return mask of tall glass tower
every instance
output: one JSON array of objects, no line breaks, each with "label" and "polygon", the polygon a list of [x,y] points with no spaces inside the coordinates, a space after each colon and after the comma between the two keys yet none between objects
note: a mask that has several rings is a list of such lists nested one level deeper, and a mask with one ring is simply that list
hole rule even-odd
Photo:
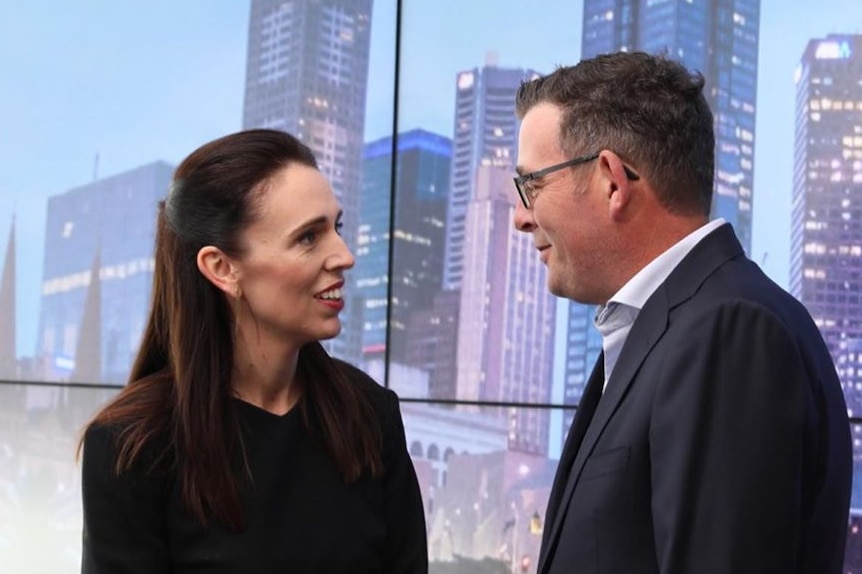
[{"label": "tall glass tower", "polygon": [[477,170],[481,164],[508,168],[513,171],[517,153],[518,122],[515,112],[515,95],[522,81],[538,76],[531,70],[498,67],[491,56],[485,66],[457,73],[450,198],[447,214],[447,230],[444,277],[444,288],[452,290],[459,289],[464,270],[465,219],[468,205],[473,197]]},{"label": "tall glass tower", "polygon": [[701,72],[705,78],[705,95],[715,117],[716,149],[715,182],[712,211],[713,217],[722,217],[732,224],[746,251],[751,251],[751,233],[755,122],[755,108],[757,89],[758,43],[760,0],[585,0],[584,9],[581,57],[588,58],[607,52],[640,50],[652,53],[665,53],[690,69]]},{"label": "tall glass tower", "polygon": [[[464,270],[460,292],[460,311],[457,340],[457,398],[461,400],[537,404],[550,403],[553,360],[553,332],[555,320],[555,298],[547,291],[547,268],[536,256],[532,237],[516,230],[512,226],[516,197],[511,191],[511,168],[492,165],[488,162],[478,168],[474,197],[468,205],[465,221]],[[513,408],[500,410],[506,420],[509,449],[547,456],[549,444],[549,411],[545,409]]]},{"label": "tall glass tower", "polygon": [[862,283],[862,35],[830,35],[809,42],[797,70],[796,127],[791,236],[790,290],[808,309],[823,334],[840,374],[848,406],[856,417],[862,414],[862,393],[858,389],[862,382],[862,309],[860,287]]},{"label": "tall glass tower", "polygon": [[[372,0],[252,0],[249,27],[243,119],[243,128],[265,127],[284,130],[304,141],[314,152],[322,172],[329,180],[344,210],[344,233],[348,246],[355,252],[357,239],[366,96],[369,60]],[[340,336],[327,344],[331,352],[349,361],[359,361],[361,347],[360,302],[347,292],[347,305],[342,316],[344,330]]]},{"label": "tall glass tower", "polygon": [[[703,74],[705,81],[704,93],[714,115],[716,141],[715,170],[712,216],[724,218],[732,224],[745,250],[751,252],[756,89],[760,0],[584,0],[584,9],[581,57],[588,58],[605,53],[636,50],[664,54]],[[563,396],[566,402],[572,404],[578,401],[601,348],[601,340],[592,325],[594,309],[571,303],[569,312]],[[573,413],[564,419],[563,434],[568,431]]]},{"label": "tall glass tower", "polygon": [[[390,361],[408,364],[407,351],[412,333],[408,328],[411,313],[430,310],[442,285],[443,253],[452,146],[449,138],[419,129],[397,135],[396,156],[393,162],[393,138],[387,137],[366,144],[363,174],[360,227],[357,253],[356,288],[363,301],[362,351],[364,360],[382,359],[387,351],[387,340],[391,342]],[[395,215],[392,242],[391,301],[388,294],[391,219]],[[396,169],[394,211],[390,191],[392,166]]]}]

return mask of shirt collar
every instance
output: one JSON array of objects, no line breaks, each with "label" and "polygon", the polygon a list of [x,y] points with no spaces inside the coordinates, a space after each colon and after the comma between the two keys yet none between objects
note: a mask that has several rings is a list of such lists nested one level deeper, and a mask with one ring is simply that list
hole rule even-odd
[{"label": "shirt collar", "polygon": [[722,217],[709,222],[687,235],[653,260],[639,271],[609,300],[607,305],[600,306],[598,313],[599,315],[603,308],[612,303],[628,306],[640,310],[649,298],[665,280],[685,257],[703,238],[726,222]]}]

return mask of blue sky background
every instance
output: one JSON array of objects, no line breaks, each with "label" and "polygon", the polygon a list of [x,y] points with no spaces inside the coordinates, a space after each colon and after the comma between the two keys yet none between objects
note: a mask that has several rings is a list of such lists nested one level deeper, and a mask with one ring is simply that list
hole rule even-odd
[{"label": "blue sky background", "polygon": [[[93,180],[98,155],[98,177],[104,177],[160,159],[175,163],[203,142],[240,129],[249,6],[248,0],[72,0],[48,2],[5,2],[0,5],[0,67],[5,75],[0,99],[0,255],[2,259],[13,214],[17,216],[18,296],[18,354],[31,355],[35,348],[41,278],[46,198]],[[528,67],[547,73],[557,64],[574,63],[579,58],[582,3],[569,0],[404,0],[399,131],[419,127],[451,136],[455,73],[485,64],[487,53],[496,52],[499,66]],[[753,256],[781,285],[787,285],[795,99],[793,72],[809,39],[833,33],[862,33],[862,10],[858,0],[762,0],[755,162]],[[395,0],[374,0],[366,141],[391,134],[394,62]]]}]

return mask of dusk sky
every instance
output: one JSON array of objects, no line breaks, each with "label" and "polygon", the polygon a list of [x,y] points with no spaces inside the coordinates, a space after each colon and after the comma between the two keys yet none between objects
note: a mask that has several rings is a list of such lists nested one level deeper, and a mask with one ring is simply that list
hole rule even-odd
[{"label": "dusk sky", "polygon": [[[31,355],[35,348],[42,266],[46,198],[80,185],[160,159],[176,164],[199,144],[241,128],[249,2],[245,0],[161,0],[117,2],[110,0],[71,0],[67,2],[7,2],[0,4],[0,64],[7,78],[0,93],[0,256],[2,260],[13,214],[17,217],[18,263],[18,354]],[[484,65],[488,52],[495,52],[498,65],[550,72],[556,64],[575,63],[579,57],[582,3],[569,0],[408,0],[404,1],[399,131],[420,127],[451,137],[456,72]],[[753,256],[778,283],[787,285],[795,94],[792,74],[809,40],[833,33],[862,33],[862,11],[857,0],[821,0],[817,2],[762,0],[755,162]],[[366,141],[391,134],[396,1],[374,0]]]}]

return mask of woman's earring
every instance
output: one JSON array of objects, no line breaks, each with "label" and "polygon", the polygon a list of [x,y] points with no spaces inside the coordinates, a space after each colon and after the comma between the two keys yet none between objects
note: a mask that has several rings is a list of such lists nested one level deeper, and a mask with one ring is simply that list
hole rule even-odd
[{"label": "woman's earring", "polygon": [[233,291],[233,300],[232,305],[233,311],[234,335],[235,341],[239,336],[240,311],[242,296],[242,291],[240,285],[235,285]]}]

